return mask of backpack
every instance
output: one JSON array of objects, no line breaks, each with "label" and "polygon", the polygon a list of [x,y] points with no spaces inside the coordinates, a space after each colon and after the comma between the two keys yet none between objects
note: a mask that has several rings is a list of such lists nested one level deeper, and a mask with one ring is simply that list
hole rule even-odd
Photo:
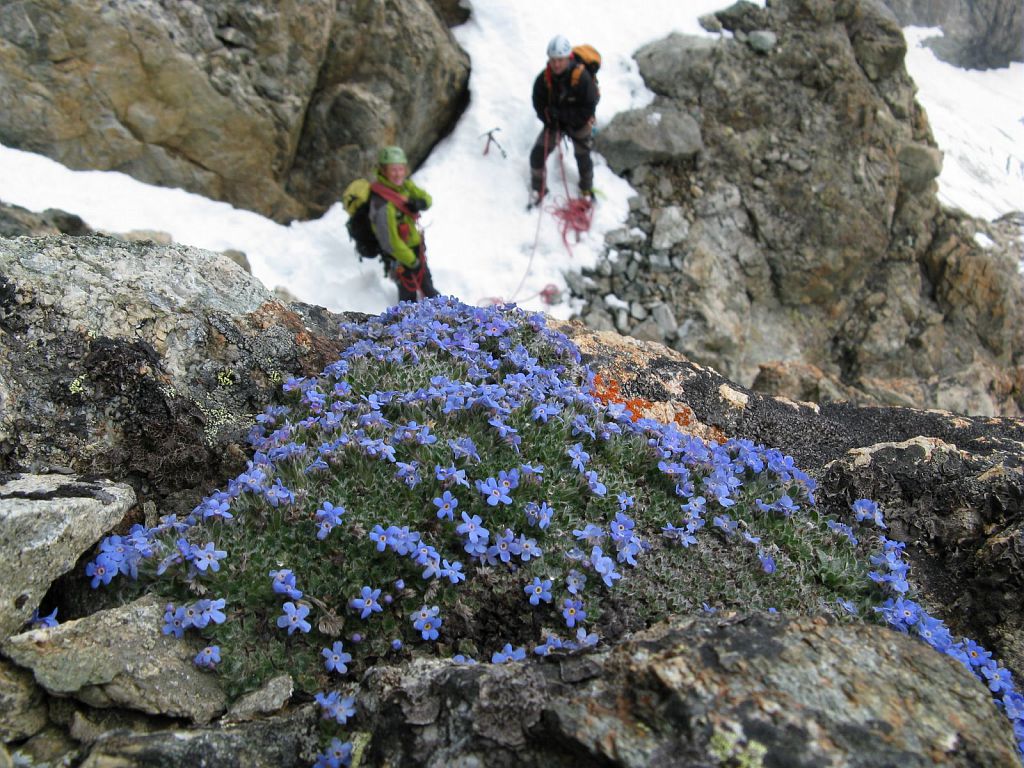
[{"label": "backpack", "polygon": [[342,204],[349,216],[346,226],[350,239],[355,243],[355,247],[360,259],[378,257],[381,253],[380,245],[372,227],[369,215],[371,188],[371,181],[361,178],[350,183],[343,192],[342,199]]},{"label": "backpack", "polygon": [[[572,53],[575,59],[583,64],[591,75],[596,87],[598,82],[597,75],[602,61],[600,53],[592,46],[588,44],[582,44],[572,48]],[[574,71],[571,78],[572,85],[574,86],[578,83],[580,76],[580,71],[577,67]]]}]

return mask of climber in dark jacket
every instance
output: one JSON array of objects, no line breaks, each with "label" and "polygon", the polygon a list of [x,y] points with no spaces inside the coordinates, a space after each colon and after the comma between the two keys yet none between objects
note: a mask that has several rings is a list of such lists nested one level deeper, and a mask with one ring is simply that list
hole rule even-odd
[{"label": "climber in dark jacket", "polygon": [[544,125],[532,149],[530,156],[532,197],[530,203],[537,204],[545,193],[545,169],[547,157],[554,148],[561,134],[567,135],[572,141],[578,169],[580,194],[591,200],[593,196],[593,163],[590,153],[593,143],[592,137],[596,106],[599,98],[596,83],[584,64],[575,59],[569,41],[561,34],[550,40],[547,51],[548,64],[535,80],[532,99],[535,112]]}]

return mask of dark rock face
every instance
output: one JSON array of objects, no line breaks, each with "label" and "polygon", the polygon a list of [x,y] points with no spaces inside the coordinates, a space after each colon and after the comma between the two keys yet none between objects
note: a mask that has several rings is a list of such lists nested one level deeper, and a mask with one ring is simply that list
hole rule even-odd
[{"label": "dark rock face", "polygon": [[447,134],[468,101],[469,60],[425,1],[338,5],[332,21],[331,36],[326,49],[287,183],[289,193],[309,203],[313,211],[321,213],[340,198],[341,191],[354,176],[367,173],[376,161],[376,151],[383,142],[403,145],[413,167],[423,161],[435,143]]},{"label": "dark rock face", "polygon": [[[1019,273],[1020,239],[999,235],[998,227],[941,210],[935,193],[942,160],[903,63],[906,46],[897,18],[882,5],[864,0],[834,3],[782,0],[764,9],[742,2],[714,17],[734,38],[717,40],[675,35],[636,52],[641,73],[657,98],[631,117],[619,115],[597,141],[612,166],[621,168],[640,193],[625,228],[610,235],[607,259],[569,284],[586,302],[579,315],[590,325],[664,343],[748,386],[767,368],[758,386],[767,387],[820,370],[824,389],[862,403],[941,408],[965,413],[1015,415],[1024,413],[1024,291]],[[699,132],[689,149],[665,157],[666,142],[648,150],[631,124],[652,124],[680,112],[692,118]],[[974,240],[982,232],[997,244],[987,249]]]},{"label": "dark rock face", "polygon": [[886,5],[893,10],[902,25],[937,26],[942,28],[945,35],[931,39],[928,43],[940,58],[957,66],[970,69],[985,69],[1006,67],[1013,61],[1024,61],[1024,8],[1018,0],[885,0]]},{"label": "dark rock face", "polygon": [[122,171],[149,183],[180,187],[285,221],[321,213],[337,199],[348,180],[366,172],[382,139],[405,145],[413,163],[419,162],[459,114],[466,98],[469,61],[426,0],[375,3],[291,2],[222,3],[202,0],[168,3],[153,1],[104,3],[96,0],[70,5],[48,1],[6,3],[0,27],[0,139],[5,145],[45,154],[72,168]]},{"label": "dark rock face", "polygon": [[1024,454],[1020,450],[981,452],[933,437],[917,437],[897,443],[886,443],[855,451],[827,466],[824,481],[837,505],[846,499],[870,496],[891,511],[888,522],[894,538],[913,543],[912,553],[919,578],[928,583],[933,599],[954,618],[950,623],[955,632],[972,637],[988,647],[1001,647],[1006,663],[1018,670],[1024,668],[1024,617],[1016,607],[1024,582]]}]

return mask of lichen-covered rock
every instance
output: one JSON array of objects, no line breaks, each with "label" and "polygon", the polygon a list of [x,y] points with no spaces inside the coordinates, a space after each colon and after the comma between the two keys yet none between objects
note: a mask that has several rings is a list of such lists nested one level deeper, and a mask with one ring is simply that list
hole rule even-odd
[{"label": "lichen-covered rock", "polygon": [[52,628],[33,630],[10,638],[2,647],[3,653],[20,666],[30,669],[39,685],[52,694],[72,696],[93,707],[125,707],[156,715],[187,718],[199,723],[207,722],[224,711],[226,699],[214,676],[202,672],[192,661],[198,649],[197,643],[162,635],[164,602],[154,597],[145,597],[128,605],[103,611]]},{"label": "lichen-covered rock", "polygon": [[22,628],[38,607],[53,581],[73,568],[81,555],[122,520],[137,497],[130,486],[105,482],[88,481],[60,475],[21,475],[4,478],[0,485],[0,641]]},{"label": "lichen-covered rock", "polygon": [[[454,667],[449,662],[375,663],[358,682],[358,714],[349,732],[367,763],[444,761],[502,765],[735,763],[771,754],[779,764],[860,758],[860,765],[1012,764],[1012,737],[985,690],[954,662],[905,637],[876,628],[823,623],[815,618],[726,614],[678,619],[669,628],[648,630],[634,590],[616,605],[598,652],[522,664]],[[237,408],[239,427],[277,395],[252,349],[271,350],[283,374],[318,374],[345,347],[330,314],[313,308],[286,308],[244,282],[252,277],[195,249],[51,239],[0,243],[3,274],[20,273],[0,294],[2,386],[22,388],[4,400],[4,424],[15,424],[5,462],[80,461],[76,449],[111,435],[117,450],[98,451],[114,475],[146,489],[145,515],[188,508],[231,476],[217,452],[230,452],[239,433],[224,430],[191,473],[157,473],[153,444],[123,440],[108,424],[132,424],[144,410],[147,388],[124,385],[151,377],[179,393],[162,403],[224,397],[219,377],[198,375],[204,358],[235,359],[240,378],[265,379],[225,401]],[[742,437],[782,449],[818,480],[819,507],[827,514],[847,514],[852,494],[879,497],[893,521],[923,541],[910,555],[922,602],[950,624],[984,640],[1016,675],[1019,605],[995,592],[999,612],[970,616],[972,590],[1017,583],[1015,533],[1020,522],[1020,460],[1024,423],[1010,419],[965,418],[942,413],[791,402],[759,395],[661,345],[597,334],[573,323],[562,324],[594,371],[645,414],[709,440]],[[222,711],[227,701],[206,689],[217,677],[193,667],[194,647],[159,634],[162,603],[151,600],[16,637],[3,653],[28,668],[53,696],[72,696],[83,704],[51,707],[51,726],[19,748],[38,762],[68,757],[95,766],[231,763],[236,752],[258,765],[257,751],[281,765],[308,764],[325,743],[313,733],[319,712],[307,705],[241,723],[169,729],[161,715],[142,726],[124,708],[205,720]],[[92,341],[88,328],[108,328],[122,344],[129,336],[109,316],[115,313],[141,319],[138,332],[153,349],[141,376],[124,378],[113,365],[80,382],[96,389],[82,405],[81,445],[68,441],[57,426],[78,423],[61,414],[59,394],[71,379],[53,359]],[[445,632],[490,637],[505,610],[524,611],[520,594],[515,606],[450,615]],[[664,612],[677,585],[655,583],[663,575],[654,559],[633,573]],[[955,581],[943,577],[960,546],[982,550],[977,569],[955,570]],[[735,195],[726,188],[704,200],[705,211],[728,215]],[[116,272],[127,259],[140,276],[109,287],[92,275]],[[287,331],[253,321],[269,300]],[[181,684],[169,686],[150,674],[154,662],[171,669]],[[274,685],[257,709],[273,709],[289,697]],[[30,415],[49,427],[52,445],[25,427]],[[970,509],[999,504],[983,518],[996,528],[974,525]],[[261,334],[281,333],[268,347],[256,347]],[[116,414],[112,423],[84,419],[93,413]],[[152,327],[180,329],[161,338]],[[195,432],[187,432],[190,447],[202,444]],[[139,434],[159,434],[156,420]],[[948,497],[933,488],[943,483],[952,488]],[[33,344],[46,350],[31,358]]]},{"label": "lichen-covered rock", "polygon": [[225,257],[190,247],[121,242],[102,237],[0,240],[0,470],[24,470],[34,466],[67,467],[116,479],[131,475],[144,480],[140,489],[163,494],[220,481],[244,457],[238,446],[254,417],[276,393],[284,376],[320,370],[337,355],[340,340],[335,322],[327,312],[312,307],[304,315],[280,302],[249,274]]},{"label": "lichen-covered rock", "polygon": [[180,187],[282,220],[324,211],[347,180],[362,173],[383,135],[405,144],[414,163],[421,160],[463,108],[468,80],[468,60],[427,0],[354,4],[315,0],[279,2],[103,2],[88,0],[70,5],[46,1],[8,3],[0,23],[0,141],[6,145],[44,154],[74,168],[122,171],[149,183]]},{"label": "lichen-covered rock", "polygon": [[376,669],[364,679],[366,722],[371,738],[364,755],[371,764],[537,766],[790,765],[1019,766],[1015,742],[984,688],[962,666],[907,637],[875,626],[839,626],[815,618],[743,617],[689,618],[654,627],[609,650],[530,663],[460,667],[436,662],[415,663],[406,669]]}]

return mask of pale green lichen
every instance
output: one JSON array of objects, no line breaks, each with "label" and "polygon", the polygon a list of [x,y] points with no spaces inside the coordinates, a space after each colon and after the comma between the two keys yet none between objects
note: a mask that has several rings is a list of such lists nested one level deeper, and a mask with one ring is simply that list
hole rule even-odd
[{"label": "pale green lichen", "polygon": [[360,731],[352,734],[350,739],[353,746],[350,765],[350,768],[359,768],[363,763],[363,759],[364,753],[371,740],[371,736],[370,732]]},{"label": "pale green lichen", "polygon": [[77,395],[84,393],[85,387],[86,374],[81,374],[71,381],[68,388],[70,393]]},{"label": "pale green lichen", "polygon": [[235,423],[240,418],[244,420],[251,418],[249,414],[236,415],[224,408],[209,406],[195,399],[191,400],[203,415],[204,427],[203,431],[204,441],[208,447],[214,446],[217,442],[218,437],[224,432],[226,428]]},{"label": "pale green lichen", "polygon": [[720,766],[731,768],[763,768],[763,762],[768,749],[758,741],[746,739],[737,724],[734,730],[725,730],[716,728],[711,738],[708,748],[710,755],[715,758]]}]

